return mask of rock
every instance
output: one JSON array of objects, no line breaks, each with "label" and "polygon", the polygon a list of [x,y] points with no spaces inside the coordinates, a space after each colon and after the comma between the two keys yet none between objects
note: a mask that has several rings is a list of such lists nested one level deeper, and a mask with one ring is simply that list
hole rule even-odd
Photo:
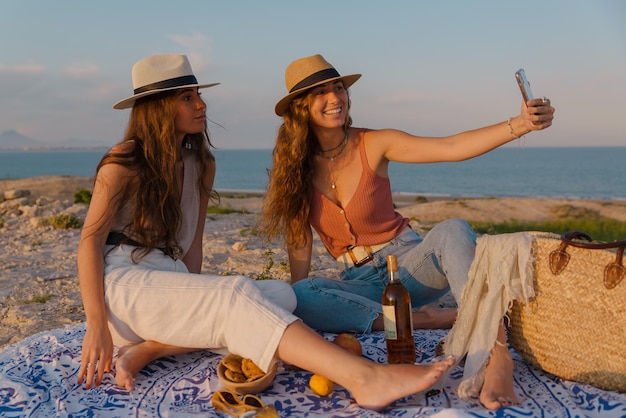
[{"label": "rock", "polygon": [[8,209],[7,211],[6,209],[5,216],[8,218],[15,218],[21,216],[21,211],[18,205],[18,207]]},{"label": "rock", "polygon": [[87,212],[88,206],[83,204],[73,204],[65,209],[63,212],[69,214],[73,215],[77,217],[83,218],[85,217]]},{"label": "rock", "polygon": [[28,206],[21,206],[21,208],[22,216],[26,217],[31,218],[38,216],[40,207],[36,205],[30,205]]},{"label": "rock", "polygon": [[49,204],[53,202],[54,200],[44,196],[37,198],[35,202],[35,203],[40,206],[44,206]]},{"label": "rock", "polygon": [[247,249],[247,244],[243,242],[237,242],[232,245],[232,249],[239,252],[244,251]]},{"label": "rock", "polygon": [[7,200],[11,200],[25,197],[30,196],[31,193],[30,190],[22,189],[16,189],[14,190],[5,191],[4,194],[4,199]]}]

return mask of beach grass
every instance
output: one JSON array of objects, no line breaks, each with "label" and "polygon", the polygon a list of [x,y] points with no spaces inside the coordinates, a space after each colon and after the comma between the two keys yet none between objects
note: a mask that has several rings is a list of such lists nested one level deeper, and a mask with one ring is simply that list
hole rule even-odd
[{"label": "beach grass", "polygon": [[228,207],[224,207],[211,205],[212,206],[208,206],[207,210],[207,214],[232,214],[234,213],[239,214],[243,214],[250,213],[243,209],[241,210]]},{"label": "beach grass", "polygon": [[40,219],[39,224],[42,226],[51,226],[56,229],[77,229],[82,227],[83,221],[82,219],[73,214],[64,213],[60,213],[49,218],[44,218]]},{"label": "beach grass", "polygon": [[74,194],[74,203],[80,203],[89,204],[91,200],[92,196],[92,192],[90,190],[84,189],[81,188],[79,191]]},{"label": "beach grass", "polygon": [[583,231],[592,237],[595,241],[606,242],[610,242],[622,240],[626,237],[626,222],[622,222],[611,218],[605,218],[592,217],[588,218],[557,219],[538,222],[524,221],[519,221],[515,220],[507,222],[498,223],[484,222],[469,222],[477,233],[494,235],[495,234],[510,233],[526,231],[534,231],[551,232],[559,235],[569,231]]},{"label": "beach grass", "polygon": [[35,296],[30,299],[22,301],[23,304],[29,304],[38,303],[42,304],[47,302],[51,299],[53,295],[51,294],[47,294],[43,295]]}]

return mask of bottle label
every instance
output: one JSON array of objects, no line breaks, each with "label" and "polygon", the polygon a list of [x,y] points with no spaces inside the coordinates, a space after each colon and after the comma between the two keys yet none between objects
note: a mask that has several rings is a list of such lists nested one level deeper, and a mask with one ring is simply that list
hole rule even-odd
[{"label": "bottle label", "polygon": [[385,334],[386,339],[394,340],[398,339],[396,322],[395,307],[392,305],[382,305],[383,313],[384,324]]}]

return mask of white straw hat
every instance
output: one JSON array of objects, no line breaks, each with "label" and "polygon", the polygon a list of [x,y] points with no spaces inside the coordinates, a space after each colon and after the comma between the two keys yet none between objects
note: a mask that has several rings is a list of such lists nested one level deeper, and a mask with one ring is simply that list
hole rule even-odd
[{"label": "white straw hat", "polygon": [[137,62],[132,69],[132,78],[134,91],[134,95],[118,102],[112,107],[115,109],[123,109],[132,107],[137,99],[154,94],[174,89],[195,87],[200,88],[205,88],[214,86],[221,83],[203,84],[198,84],[197,80],[193,73],[190,63],[185,55],[169,54],[161,54],[147,57]]},{"label": "white straw hat", "polygon": [[345,88],[349,87],[357,81],[361,76],[361,74],[354,74],[345,76],[341,76],[333,66],[324,59],[321,55],[318,54],[293,61],[287,68],[285,72],[285,83],[288,91],[288,95],[281,99],[275,106],[275,112],[278,116],[282,116],[289,105],[294,98],[305,91],[315,86],[339,79],[343,81]]}]

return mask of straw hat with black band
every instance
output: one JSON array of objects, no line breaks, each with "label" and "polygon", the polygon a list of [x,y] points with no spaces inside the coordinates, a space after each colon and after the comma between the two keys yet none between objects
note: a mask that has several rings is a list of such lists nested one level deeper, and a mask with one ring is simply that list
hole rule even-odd
[{"label": "straw hat with black band", "polygon": [[275,112],[278,116],[282,116],[293,99],[307,90],[318,85],[337,80],[341,80],[346,88],[350,87],[353,84],[361,77],[361,74],[356,74],[341,76],[333,66],[329,63],[320,55],[316,54],[311,56],[299,59],[292,62],[287,68],[285,72],[285,82],[288,94],[277,103],[275,107]]},{"label": "straw hat with black band", "polygon": [[137,62],[132,69],[132,78],[134,91],[134,95],[118,102],[112,107],[115,109],[124,109],[132,107],[137,99],[165,91],[183,88],[208,88],[221,83],[199,84],[193,72],[187,56],[174,54],[161,54],[147,57]]}]

